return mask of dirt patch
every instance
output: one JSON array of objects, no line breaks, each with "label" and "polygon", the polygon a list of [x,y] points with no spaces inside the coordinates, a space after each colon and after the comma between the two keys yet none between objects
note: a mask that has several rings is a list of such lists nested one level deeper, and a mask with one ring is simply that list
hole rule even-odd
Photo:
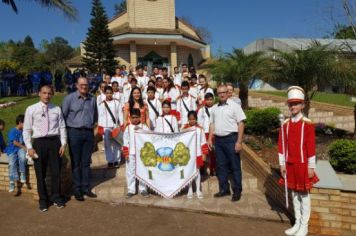
[{"label": "dirt patch", "polygon": [[245,236],[268,235],[281,235],[284,230],[290,226],[285,223],[258,221],[249,219],[235,218],[170,210],[145,207],[123,206],[113,205],[92,201],[78,202],[74,200],[70,201],[64,209],[58,209],[51,207],[47,213],[40,213],[37,209],[37,203],[25,196],[18,197],[14,197],[10,194],[0,192],[0,221],[1,235],[188,235],[234,235],[238,232]]}]

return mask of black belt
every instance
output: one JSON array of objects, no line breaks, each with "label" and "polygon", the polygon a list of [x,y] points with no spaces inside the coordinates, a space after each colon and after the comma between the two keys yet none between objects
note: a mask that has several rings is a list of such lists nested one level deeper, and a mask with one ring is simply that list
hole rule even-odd
[{"label": "black belt", "polygon": [[42,137],[34,138],[36,141],[36,139],[40,140],[49,139],[50,140],[59,139],[59,136],[57,135],[53,135],[55,136],[46,136]]},{"label": "black belt", "polygon": [[228,138],[232,136],[238,137],[237,136],[238,133],[236,132],[234,132],[227,135],[223,136],[214,135],[214,137],[219,138]]},{"label": "black belt", "polygon": [[81,128],[67,127],[67,129],[71,129],[81,131],[88,131],[92,132],[93,130],[93,128],[89,128],[81,127]]}]

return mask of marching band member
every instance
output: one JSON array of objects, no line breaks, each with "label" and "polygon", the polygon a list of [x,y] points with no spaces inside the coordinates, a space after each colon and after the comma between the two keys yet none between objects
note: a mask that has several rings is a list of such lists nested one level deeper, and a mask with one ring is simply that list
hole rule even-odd
[{"label": "marching band member", "polygon": [[132,88],[136,87],[137,85],[137,81],[135,77],[131,74],[127,77],[129,78],[129,83],[127,84],[123,87],[124,103],[128,102],[131,92]]},{"label": "marching band member", "polygon": [[178,122],[175,116],[171,114],[171,103],[167,100],[166,100],[162,102],[162,116],[156,119],[156,126],[154,131],[156,132],[163,133],[172,133],[179,132],[178,126]]},{"label": "marching band member", "polygon": [[[204,99],[205,101],[204,106],[200,107],[198,111],[198,123],[203,129],[204,130],[206,139],[208,140],[209,135],[210,117],[211,112],[214,104],[214,95],[211,93],[206,93]],[[213,150],[209,150],[207,158],[209,162],[209,172],[211,176],[214,176],[216,171],[216,159],[215,154]],[[213,139],[213,144],[214,142],[214,137]]]},{"label": "marching band member", "polygon": [[144,75],[144,72],[142,67],[137,67],[136,70],[137,68],[137,73],[136,77],[138,86],[140,87],[143,92],[144,88],[148,85],[149,78],[148,77]]},{"label": "marching band member", "polygon": [[[315,130],[311,120],[303,116],[302,111],[304,107],[304,91],[301,87],[293,86],[288,89],[288,106],[292,117],[284,122],[279,134],[278,146],[279,152],[279,161],[281,174],[286,180],[287,186],[292,192],[295,217],[295,223],[293,227],[286,230],[284,234],[289,235],[304,236],[308,234],[308,226],[311,210],[311,203],[309,191],[318,180],[314,170],[316,166],[315,145]],[[281,179],[279,183],[284,184],[285,181]]]},{"label": "marching band member", "polygon": [[103,81],[101,82],[100,82],[98,91],[97,92],[97,106],[99,106],[104,100],[105,102],[106,97],[105,99],[105,94],[104,90],[107,85],[108,84],[104,81]]},{"label": "marching band member", "polygon": [[147,95],[146,102],[148,105],[149,116],[150,118],[151,130],[154,130],[156,126],[156,119],[160,116],[162,115],[162,106],[160,101],[159,100],[155,95],[156,95],[156,91],[155,87],[151,86],[148,86],[147,89]]},{"label": "marching band member", "polygon": [[[206,156],[208,153],[208,146],[206,140],[205,134],[203,128],[197,124],[197,115],[196,111],[190,111],[187,116],[189,121],[189,123],[184,126],[183,130],[188,129],[194,127],[196,132],[197,142],[197,153],[196,162],[198,173],[197,177],[195,179],[196,189],[196,193],[198,198],[200,199],[204,198],[200,188],[201,182],[200,167],[204,166],[204,161],[206,160]],[[193,195],[192,183],[190,183],[187,197],[192,199]]]},{"label": "marching band member", "polygon": [[[124,133],[123,139],[124,141],[123,154],[126,159],[126,175],[127,185],[128,189],[127,198],[130,198],[136,194],[136,183],[134,174],[135,172],[135,156],[136,152],[135,147],[135,131],[139,129],[150,130],[145,124],[141,123],[141,114],[140,109],[134,108],[130,110],[131,123],[126,126]],[[147,197],[149,196],[149,194],[146,187],[143,183],[139,181],[139,190],[142,196]]]},{"label": "marching band member", "polygon": [[122,71],[120,67],[117,67],[115,70],[115,74],[111,79],[111,83],[116,82],[114,81],[118,82],[118,84],[119,88],[123,88],[125,84],[129,83],[128,82],[128,78],[125,75],[125,71]]},{"label": "marching band member", "polygon": [[180,86],[182,82],[182,75],[183,74],[179,73],[179,71],[178,67],[174,67],[174,72],[173,76],[174,80],[174,85],[176,86]]},{"label": "marching band member", "polygon": [[205,76],[201,74],[200,76],[199,74],[199,86],[200,86],[198,98],[199,104],[203,104],[204,102],[205,95],[208,93],[210,93],[214,95],[213,89],[209,87],[209,85]]},{"label": "marching band member", "polygon": [[190,78],[190,87],[189,92],[193,97],[197,98],[199,94],[200,89],[199,88],[197,83],[197,79],[196,75],[192,75]]},{"label": "marching band member", "polygon": [[179,99],[178,97],[177,104],[177,110],[180,114],[181,118],[179,122],[182,126],[183,126],[188,123],[188,113],[193,110],[195,110],[197,109],[196,102],[196,97],[194,97],[190,94],[189,93],[190,87],[188,82],[187,81],[183,81],[181,85],[181,92],[182,94]]},{"label": "marching band member", "polygon": [[119,127],[122,122],[120,120],[121,109],[120,102],[113,98],[113,90],[111,86],[106,86],[104,90],[106,96],[106,100],[101,103],[98,108],[98,125],[104,128],[104,138],[105,154],[108,165],[109,168],[114,167],[119,167],[119,165],[121,158],[120,146],[116,141],[111,138],[111,133],[115,127]]},{"label": "marching band member", "polygon": [[175,87],[172,80],[168,78],[164,78],[163,81],[163,86],[164,90],[163,97],[164,100],[168,100],[171,104],[172,114],[176,116],[179,121],[179,117],[176,111],[177,109],[177,100],[179,96],[179,92]]}]

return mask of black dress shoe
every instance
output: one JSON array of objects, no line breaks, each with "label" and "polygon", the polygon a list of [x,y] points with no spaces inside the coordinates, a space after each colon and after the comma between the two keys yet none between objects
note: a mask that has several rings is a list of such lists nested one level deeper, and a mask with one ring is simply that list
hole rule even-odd
[{"label": "black dress shoe", "polygon": [[84,201],[84,198],[82,194],[80,193],[76,193],[74,196],[77,201]]},{"label": "black dress shoe", "polygon": [[219,192],[214,194],[214,197],[217,198],[221,197],[228,196],[231,194],[229,191],[221,191]]},{"label": "black dress shoe", "polygon": [[241,193],[234,193],[232,196],[232,197],[231,201],[234,202],[239,201],[241,198]]},{"label": "black dress shoe", "polygon": [[84,193],[84,195],[90,198],[97,198],[97,195],[91,191],[88,191]]},{"label": "black dress shoe", "polygon": [[113,168],[114,167],[114,163],[108,163],[107,167],[109,168]]},{"label": "black dress shoe", "polygon": [[113,165],[113,167],[118,168],[119,168],[119,162],[114,162]]}]

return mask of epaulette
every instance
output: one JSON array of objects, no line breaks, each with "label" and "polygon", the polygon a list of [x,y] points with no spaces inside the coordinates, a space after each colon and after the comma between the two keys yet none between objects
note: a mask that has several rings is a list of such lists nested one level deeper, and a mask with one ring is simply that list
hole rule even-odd
[{"label": "epaulette", "polygon": [[304,122],[312,124],[310,123],[312,123],[311,119],[308,118],[303,116],[303,118],[302,118]]},{"label": "epaulette", "polygon": [[288,119],[284,120],[283,124],[287,124],[290,120],[290,118],[286,118]]}]

